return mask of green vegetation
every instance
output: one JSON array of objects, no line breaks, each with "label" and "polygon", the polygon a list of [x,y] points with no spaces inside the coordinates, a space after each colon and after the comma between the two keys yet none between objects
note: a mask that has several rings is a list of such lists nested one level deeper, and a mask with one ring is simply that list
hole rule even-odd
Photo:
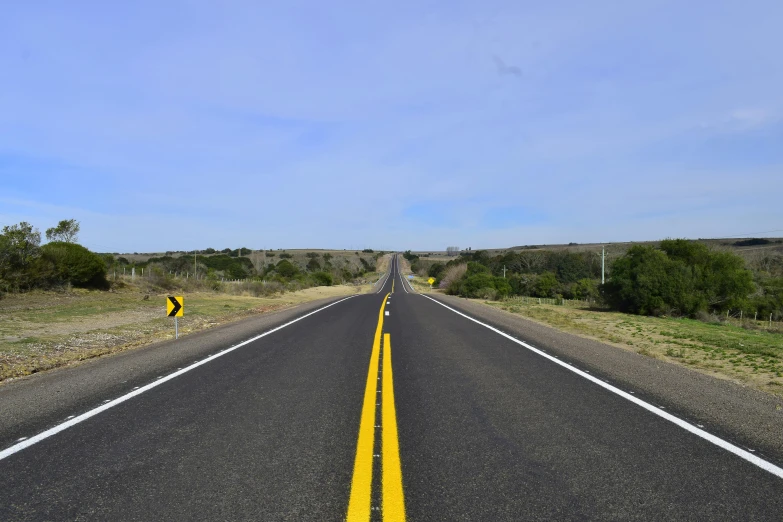
[{"label": "green vegetation", "polygon": [[485,302],[487,304],[559,329],[619,346],[646,356],[664,359],[712,374],[716,374],[750,384],[768,392],[783,394],[783,345],[780,334],[759,329],[752,320],[714,320],[707,322],[685,318],[639,316],[621,313],[552,305],[543,305],[512,298],[501,302]]},{"label": "green vegetation", "polygon": [[523,249],[491,255],[483,250],[461,252],[459,256],[446,262],[424,259],[408,251],[402,255],[410,262],[412,271],[422,277],[435,277],[436,286],[447,293],[460,296],[500,299],[506,296],[521,296],[563,300],[584,300],[594,305],[639,315],[668,315],[680,317],[697,317],[728,313],[733,316],[756,317],[780,321],[783,317],[783,253],[772,250],[752,252],[744,258],[724,248],[711,248],[701,242],[678,239],[661,241],[658,245],[633,245],[607,265],[607,283],[601,286],[601,259],[594,252],[586,251]]},{"label": "green vegetation", "polygon": [[26,291],[36,288],[50,288],[66,285],[89,288],[108,288],[106,277],[106,266],[103,259],[80,245],[73,243],[79,230],[79,224],[73,220],[60,221],[57,227],[48,229],[46,233],[48,238],[62,240],[51,242],[41,247],[40,243],[41,239],[40,232],[28,223],[22,222],[17,225],[3,227],[0,237],[0,292],[13,292]]},{"label": "green vegetation", "polygon": [[82,246],[74,243],[55,241],[44,245],[40,250],[42,264],[46,263],[47,277],[52,286],[64,283],[69,283],[73,286],[87,288],[108,288],[108,283],[106,279],[107,269],[105,262],[101,257]]},{"label": "green vegetation", "polygon": [[195,291],[224,291],[224,284],[241,282],[249,284],[254,295],[266,295],[318,286],[367,283],[367,278],[377,277],[376,262],[384,253],[359,254],[355,257],[341,252],[290,252],[254,251],[246,247],[218,250],[212,248],[187,252],[167,252],[163,255],[145,254],[96,254],[75,243],[80,226],[75,220],[63,220],[56,226],[45,231],[51,243],[41,246],[41,233],[27,222],[5,227],[0,235],[0,292],[25,292],[35,289],[54,289],[67,286],[99,289],[118,288],[131,282],[146,285],[150,292]]},{"label": "green vegetation", "polygon": [[640,245],[632,246],[625,255],[613,263],[610,280],[603,290],[607,303],[616,310],[643,315],[683,315],[692,316],[701,311],[719,311],[741,307],[747,303],[747,299],[755,290],[751,272],[745,268],[743,259],[731,253],[710,251],[706,246],[699,243],[682,240],[667,240],[661,242],[660,249]]}]

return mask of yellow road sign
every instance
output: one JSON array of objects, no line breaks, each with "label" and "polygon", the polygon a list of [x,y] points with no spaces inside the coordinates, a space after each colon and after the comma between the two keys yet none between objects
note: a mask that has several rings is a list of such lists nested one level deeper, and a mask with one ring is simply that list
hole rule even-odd
[{"label": "yellow road sign", "polygon": [[184,296],[168,296],[166,303],[167,307],[167,316],[172,317],[180,317],[184,316]]},{"label": "yellow road sign", "polygon": [[436,279],[432,277],[431,276],[428,280],[428,282],[431,286],[436,280]]}]

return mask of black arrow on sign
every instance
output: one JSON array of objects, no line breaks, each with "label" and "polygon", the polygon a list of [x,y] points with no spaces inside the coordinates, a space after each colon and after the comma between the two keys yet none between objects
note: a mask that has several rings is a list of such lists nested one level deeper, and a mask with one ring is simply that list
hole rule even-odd
[{"label": "black arrow on sign", "polygon": [[169,312],[168,316],[176,316],[176,315],[181,308],[182,306],[180,303],[175,297],[169,296],[168,298],[173,305],[173,309]]}]

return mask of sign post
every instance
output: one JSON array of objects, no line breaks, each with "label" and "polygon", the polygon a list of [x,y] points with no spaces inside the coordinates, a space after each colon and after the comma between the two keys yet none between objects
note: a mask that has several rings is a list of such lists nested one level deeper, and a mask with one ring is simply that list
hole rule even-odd
[{"label": "sign post", "polygon": [[178,339],[178,317],[184,316],[184,296],[168,296],[166,303],[167,307],[167,317],[174,317],[175,321],[175,339]]},{"label": "sign post", "polygon": [[428,280],[429,286],[430,284],[430,289],[432,289],[432,286],[436,279],[432,277],[431,276]]}]

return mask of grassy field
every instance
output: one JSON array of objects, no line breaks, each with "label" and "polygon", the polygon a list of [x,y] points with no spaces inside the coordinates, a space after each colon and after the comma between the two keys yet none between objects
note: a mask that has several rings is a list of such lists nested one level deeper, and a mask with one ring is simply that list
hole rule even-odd
[{"label": "grassy field", "polygon": [[509,300],[501,302],[481,301],[486,304],[558,329],[611,344],[647,356],[681,364],[712,375],[732,380],[783,397],[783,334],[744,328],[736,325],[721,323],[706,323],[689,319],[645,317],[612,312],[551,305],[528,304],[518,301]]},{"label": "grassy field", "polygon": [[[40,292],[5,296],[0,302],[0,382],[9,378],[18,377],[174,337],[173,319],[165,317],[165,295],[147,294],[131,287],[122,291],[113,292],[74,290],[66,293]],[[252,315],[283,309],[320,298],[361,293],[369,290],[369,285],[349,286],[315,287],[268,297],[257,297],[206,292],[185,294],[185,316],[179,319],[180,336]]]}]

